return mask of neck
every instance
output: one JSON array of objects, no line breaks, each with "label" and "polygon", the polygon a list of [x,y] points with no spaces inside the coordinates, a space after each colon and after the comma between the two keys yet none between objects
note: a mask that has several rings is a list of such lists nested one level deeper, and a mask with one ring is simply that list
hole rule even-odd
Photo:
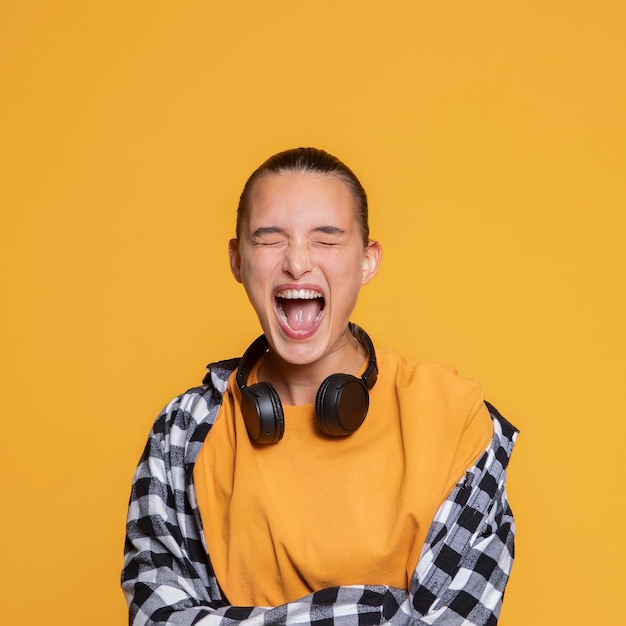
[{"label": "neck", "polygon": [[340,372],[356,375],[360,371],[367,356],[365,348],[358,343],[349,331],[346,338],[338,348],[323,358],[313,363],[298,365],[287,362],[270,349],[267,357],[260,366],[257,380],[271,383],[280,397],[283,405],[294,406],[310,404],[314,403],[318,389],[325,378],[332,374]]}]

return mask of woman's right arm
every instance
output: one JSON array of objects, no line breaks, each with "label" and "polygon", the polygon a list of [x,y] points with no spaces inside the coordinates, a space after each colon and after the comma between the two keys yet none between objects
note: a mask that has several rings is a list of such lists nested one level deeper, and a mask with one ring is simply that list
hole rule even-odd
[{"label": "woman's right arm", "polygon": [[277,624],[295,625],[322,622],[327,625],[379,624],[390,611],[395,613],[398,606],[407,601],[408,593],[381,586],[357,586],[328,588],[279,607],[235,607],[228,604],[217,583],[202,536],[199,515],[194,501],[190,479],[191,467],[185,458],[190,445],[201,445],[212,420],[204,420],[189,433],[190,423],[213,409],[202,393],[187,394],[173,401],[157,419],[134,475],[128,512],[122,585],[129,607],[129,625],[134,626],[219,626]]}]

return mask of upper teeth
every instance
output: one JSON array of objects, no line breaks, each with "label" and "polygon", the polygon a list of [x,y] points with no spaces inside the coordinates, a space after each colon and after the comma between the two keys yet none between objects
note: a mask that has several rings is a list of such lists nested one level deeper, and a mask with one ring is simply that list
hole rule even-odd
[{"label": "upper teeth", "polygon": [[291,299],[310,299],[321,298],[322,294],[316,290],[306,289],[288,289],[280,291],[276,294],[278,298]]}]

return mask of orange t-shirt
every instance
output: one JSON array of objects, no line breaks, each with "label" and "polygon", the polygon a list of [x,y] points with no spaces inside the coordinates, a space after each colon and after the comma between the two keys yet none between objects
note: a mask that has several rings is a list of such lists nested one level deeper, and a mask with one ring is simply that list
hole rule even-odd
[{"label": "orange t-shirt", "polygon": [[[429,362],[411,362],[391,351],[383,350],[378,354],[379,376],[370,393],[370,410],[362,426],[349,437],[330,437],[319,431],[312,406],[285,406],[285,435],[276,445],[253,444],[248,437],[240,407],[240,395],[232,375],[218,415],[199,454],[194,471],[194,483],[209,553],[217,579],[230,603],[240,605],[277,606],[330,586],[357,584],[384,585],[407,590],[433,516],[453,486],[489,444],[493,434],[490,416],[484,404],[481,385],[460,377],[447,364]],[[255,381],[256,368],[248,382]]]}]

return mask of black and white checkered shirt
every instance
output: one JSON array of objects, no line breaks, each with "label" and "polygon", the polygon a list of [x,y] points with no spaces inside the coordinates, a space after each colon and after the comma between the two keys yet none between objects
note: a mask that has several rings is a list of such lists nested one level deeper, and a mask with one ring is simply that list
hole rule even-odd
[{"label": "black and white checkered shirt", "polygon": [[192,389],[172,401],[156,420],[133,480],[129,507],[122,586],[130,607],[129,622],[132,626],[227,626],[241,623],[245,626],[313,624],[317,626],[362,626],[372,624],[458,626],[491,626],[496,624],[513,559],[514,522],[505,491],[505,473],[517,431],[489,404],[495,432],[490,446],[440,506],[430,528],[408,591],[383,586],[353,585],[325,589],[279,607],[231,607],[218,586],[206,548],[192,478],[194,462],[220,408],[229,377],[237,366],[237,359],[211,365],[204,386]]}]

